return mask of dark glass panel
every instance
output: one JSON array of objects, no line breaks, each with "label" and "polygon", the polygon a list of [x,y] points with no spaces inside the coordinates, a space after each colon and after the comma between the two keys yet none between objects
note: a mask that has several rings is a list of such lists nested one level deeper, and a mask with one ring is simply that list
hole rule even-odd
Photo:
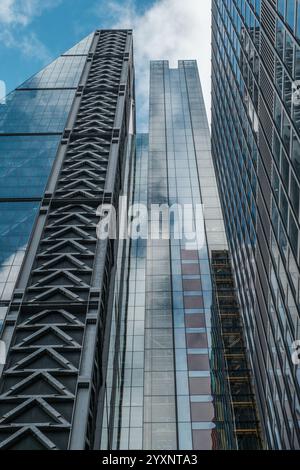
[{"label": "dark glass panel", "polygon": [[190,391],[191,395],[210,395],[212,391],[211,388],[211,382],[210,378],[202,377],[193,377],[189,379],[189,381]]},{"label": "dark glass panel", "polygon": [[86,61],[86,56],[61,56],[38,73],[22,84],[18,89],[27,88],[68,88],[77,87]]},{"label": "dark glass panel", "polygon": [[205,316],[202,314],[189,314],[185,316],[185,320],[186,328],[204,328],[206,325]]},{"label": "dark glass panel", "polygon": [[193,446],[195,450],[212,450],[213,448],[213,442],[212,431],[202,430],[194,430],[193,433]]},{"label": "dark glass panel", "polygon": [[214,418],[214,406],[210,403],[191,403],[191,407],[192,421],[195,422],[209,422],[213,420]]},{"label": "dark glass panel", "polygon": [[209,359],[207,355],[195,354],[189,354],[188,357],[188,369],[191,371],[205,371],[209,370]]},{"label": "dark glass panel", "polygon": [[0,198],[13,198],[42,197],[44,190],[56,153],[60,137],[58,136],[13,136],[9,137],[3,136],[0,139]]},{"label": "dark glass panel", "polygon": [[38,209],[40,203],[0,203],[0,300],[9,300],[20,268]]},{"label": "dark glass panel", "polygon": [[203,297],[199,296],[185,296],[184,299],[184,305],[186,309],[202,309],[204,305],[203,301]]},{"label": "dark glass panel", "polygon": [[208,346],[207,337],[206,333],[187,333],[186,335],[187,347],[190,349],[200,349],[207,348]]},{"label": "dark glass panel", "polygon": [[5,104],[0,105],[0,134],[7,133],[57,133],[62,132],[65,126],[69,111],[74,98],[75,90],[31,90],[29,91],[16,91],[8,95]]}]

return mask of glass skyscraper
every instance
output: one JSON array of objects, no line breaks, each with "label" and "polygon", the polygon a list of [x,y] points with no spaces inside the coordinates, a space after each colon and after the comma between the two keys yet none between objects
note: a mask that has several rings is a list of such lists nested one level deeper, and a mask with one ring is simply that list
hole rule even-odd
[{"label": "glass skyscraper", "polygon": [[0,327],[6,313],[23,258],[24,254],[45,189],[68,116],[80,79],[92,39],[92,35],[82,41],[75,47],[65,53],[39,73],[24,83],[8,96],[5,104],[0,105],[0,263]]},{"label": "glass skyscraper", "polygon": [[228,238],[230,245],[247,341],[248,356],[253,374],[262,430],[266,447],[273,449],[300,449],[300,369],[293,364],[293,343],[300,338],[299,305],[299,259],[300,105],[299,93],[300,67],[300,2],[295,0],[257,0],[247,1],[213,0],[212,53],[212,148]]},{"label": "glass skyscraper", "polygon": [[[211,150],[210,134],[196,61],[179,61],[177,68],[170,68],[168,61],[153,61],[150,67],[150,116],[148,133],[136,135],[133,50],[131,30],[98,30],[14,91],[0,107],[1,211],[0,232],[2,341],[6,343],[8,355],[0,380],[0,449],[210,450],[225,449],[257,449],[261,447],[260,428],[252,385],[251,373],[245,352],[244,335],[225,231]],[[122,237],[120,225],[115,237],[101,239],[98,225],[106,219],[109,206],[115,208],[119,223],[134,206],[143,216],[148,230],[137,237]],[[172,209],[168,229],[162,222],[165,208]],[[184,232],[180,233],[177,218],[183,210]],[[152,207],[159,208],[153,226]],[[201,239],[192,239],[197,227]],[[129,212],[128,222],[135,216]]]},{"label": "glass skyscraper", "polygon": [[[131,242],[127,308],[121,330],[125,332],[122,359],[121,390],[117,401],[111,401],[110,416],[102,440],[102,449],[148,449],[159,450],[194,449],[198,450],[260,448],[260,435],[248,366],[245,361],[242,329],[239,320],[239,308],[235,295],[226,239],[210,147],[210,135],[196,61],[180,61],[177,68],[170,68],[168,61],[153,61],[150,68],[150,111],[149,134],[138,134],[134,175],[134,203],[148,206],[149,234],[147,239],[140,238]],[[169,240],[161,225],[159,239],[154,239],[150,226],[150,209],[152,205],[171,207],[175,204],[192,206],[188,221],[195,226],[197,204],[204,204],[203,242],[198,246],[190,248],[188,232],[183,239],[176,239],[174,227],[171,223],[171,236]]]},{"label": "glass skyscraper", "polygon": [[113,291],[118,289],[123,276],[126,247],[117,240],[98,240],[96,230],[103,204],[116,204],[120,193],[129,191],[131,174],[129,168],[133,153],[133,139],[135,132],[134,93],[134,71],[132,47],[132,30],[99,30],[78,44],[12,93],[0,107],[0,154],[1,164],[0,237],[1,313],[4,320],[1,340],[5,342],[8,352],[0,383],[0,449],[91,449],[101,447],[99,425],[104,419],[109,379],[105,381],[111,336],[118,338],[115,325],[119,325],[119,305],[113,302]]}]

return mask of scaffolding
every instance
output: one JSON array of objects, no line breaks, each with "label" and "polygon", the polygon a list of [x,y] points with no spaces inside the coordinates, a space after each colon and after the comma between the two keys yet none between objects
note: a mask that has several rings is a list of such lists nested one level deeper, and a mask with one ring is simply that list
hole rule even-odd
[{"label": "scaffolding", "polygon": [[228,251],[212,251],[211,262],[212,260],[212,275],[214,288],[215,310],[222,340],[225,372],[229,386],[234,423],[234,430],[238,448],[240,450],[255,450],[262,449],[262,442],[255,397],[253,390],[251,371],[247,359],[243,327],[239,303],[237,298],[230,257]]}]

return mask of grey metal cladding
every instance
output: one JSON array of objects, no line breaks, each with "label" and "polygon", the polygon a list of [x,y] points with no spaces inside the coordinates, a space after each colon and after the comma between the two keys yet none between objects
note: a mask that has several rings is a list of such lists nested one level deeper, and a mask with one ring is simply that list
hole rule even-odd
[{"label": "grey metal cladding", "polygon": [[[122,186],[123,171],[122,166],[125,159],[131,102],[134,96],[133,79],[132,32],[125,30],[106,31],[100,30],[95,33],[94,47],[88,57],[84,76],[86,82],[78,87],[76,99],[80,98],[79,104],[73,128],[65,131],[62,142],[65,150],[53,195],[46,192],[41,213],[46,213],[45,223],[32,265],[25,290],[20,289],[15,291],[4,328],[9,333],[13,329],[6,365],[1,378],[0,389],[0,449],[76,449],[93,448],[99,395],[103,384],[102,352],[110,312],[107,306],[112,273],[116,255],[116,248],[113,241],[101,242],[96,238],[96,225],[99,219],[95,212],[99,205],[117,199]],[[105,191],[108,175],[110,192]]]}]

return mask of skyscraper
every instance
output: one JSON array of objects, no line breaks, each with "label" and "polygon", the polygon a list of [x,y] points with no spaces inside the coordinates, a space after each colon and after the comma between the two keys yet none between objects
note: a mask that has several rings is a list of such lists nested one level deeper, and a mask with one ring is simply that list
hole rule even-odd
[{"label": "skyscraper", "polygon": [[28,80],[8,96],[5,103],[0,105],[0,156],[1,160],[0,179],[0,265],[1,269],[0,288],[0,322],[4,318],[7,306],[10,300],[14,286],[39,206],[44,194],[46,183],[50,173],[60,140],[67,122],[68,115],[78,86],[92,38],[90,35],[75,47],[68,51],[35,76]]},{"label": "skyscraper", "polygon": [[[177,68],[170,68],[168,61],[151,62],[149,134],[135,135],[135,101],[132,32],[99,30],[92,34],[14,92],[0,109],[0,146],[4,163],[2,190],[7,217],[1,235],[1,276],[6,284],[15,282],[8,291],[5,285],[2,302],[4,322],[1,340],[6,342],[8,353],[0,381],[0,449],[128,449],[175,450],[256,449],[261,447],[259,424],[245,348],[243,332],[211,152],[210,135],[196,61],[179,61]],[[138,213],[143,214],[142,223],[132,224],[130,236],[122,237],[124,225],[118,224],[114,235],[103,239],[99,226],[117,213],[119,222],[131,222]],[[140,233],[134,238],[134,228]]]},{"label": "skyscraper", "polygon": [[[239,320],[239,308],[235,295],[227,244],[210,148],[210,135],[196,61],[180,61],[177,68],[170,68],[167,61],[153,61],[150,70],[150,111],[149,134],[138,134],[134,180],[134,202],[148,208],[148,237],[131,240],[128,302],[122,329],[125,333],[122,374],[122,389],[117,401],[107,403],[108,409],[117,413],[117,418],[108,420],[103,429],[102,449],[147,449],[158,450],[195,449],[199,450],[260,448],[260,435],[248,368],[244,354],[243,334]],[[158,238],[154,237],[151,228],[152,219],[150,210],[153,205],[172,208],[176,204],[183,209],[189,206],[188,222],[193,226],[197,221],[196,205],[204,205],[203,239],[199,245],[190,247],[189,229],[181,239],[175,237],[175,222],[171,223],[170,238],[161,224]]]},{"label": "skyscraper", "polygon": [[[2,297],[3,307],[7,308],[2,337],[8,348],[7,361],[1,378],[0,401],[0,449],[80,449],[97,447],[98,432],[97,425],[104,411],[106,363],[113,321],[118,323],[118,309],[112,307],[114,281],[117,272],[122,277],[121,257],[124,249],[117,240],[99,241],[96,236],[97,210],[104,203],[117,202],[119,193],[128,187],[130,175],[128,168],[132,155],[132,138],[135,131],[132,40],[132,32],[125,30],[109,31],[99,30],[81,42],[11,94],[0,108],[1,190],[1,279],[5,283]],[[35,223],[15,290],[11,292],[32,227]]]},{"label": "skyscraper", "polygon": [[293,343],[300,338],[299,307],[299,220],[300,102],[298,92],[300,73],[300,1],[288,0],[235,1],[213,0],[212,46],[213,50],[212,73],[212,147],[227,233],[231,249],[235,274],[247,340],[248,355],[253,374],[263,433],[267,447],[271,449],[300,449],[300,370],[293,362]]}]

